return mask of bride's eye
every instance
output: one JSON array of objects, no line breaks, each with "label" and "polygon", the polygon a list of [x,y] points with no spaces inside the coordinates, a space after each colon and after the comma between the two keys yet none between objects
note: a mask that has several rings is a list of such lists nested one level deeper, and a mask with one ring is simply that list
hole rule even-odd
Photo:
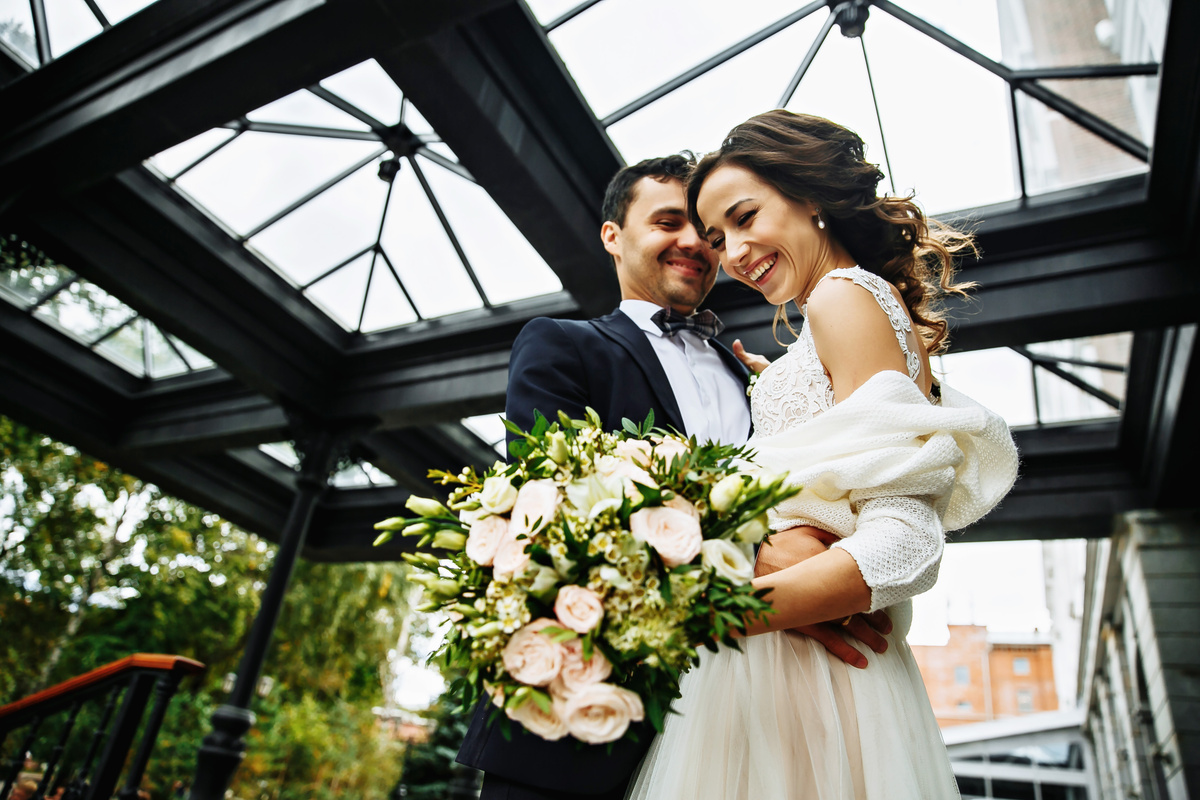
[{"label": "bride's eye", "polygon": [[748,223],[751,218],[756,214],[756,210],[752,210],[746,212],[738,217],[737,221],[738,227],[743,226]]},{"label": "bride's eye", "polygon": [[724,237],[717,237],[709,243],[710,248],[715,251],[721,249],[723,246],[725,241]]}]

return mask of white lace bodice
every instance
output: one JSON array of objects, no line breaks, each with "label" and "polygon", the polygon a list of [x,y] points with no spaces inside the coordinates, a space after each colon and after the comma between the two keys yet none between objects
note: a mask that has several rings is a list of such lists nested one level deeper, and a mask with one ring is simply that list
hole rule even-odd
[{"label": "white lace bodice", "polygon": [[[757,379],[751,397],[751,408],[753,427],[756,435],[767,436],[791,429],[832,408],[835,402],[832,383],[817,353],[810,328],[806,323],[785,355],[773,362]],[[921,372],[921,362],[912,324],[903,306],[892,293],[890,284],[884,278],[857,267],[832,270],[820,280],[832,277],[849,280],[869,291],[889,318],[906,361],[909,377],[916,381]],[[801,314],[807,314],[807,303],[801,307]]]}]

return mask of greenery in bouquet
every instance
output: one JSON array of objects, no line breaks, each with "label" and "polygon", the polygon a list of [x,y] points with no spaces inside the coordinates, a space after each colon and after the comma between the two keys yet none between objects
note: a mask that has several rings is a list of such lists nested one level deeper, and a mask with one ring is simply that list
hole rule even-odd
[{"label": "greenery in bouquet", "polygon": [[534,734],[553,741],[568,735],[592,745],[636,735],[629,724],[646,719],[659,731],[678,689],[679,676],[697,662],[699,646],[715,649],[718,641],[737,648],[736,633],[744,633],[746,621],[770,612],[770,605],[752,589],[752,549],[768,532],[766,511],[800,490],[752,468],[752,453],[744,448],[695,441],[653,427],[653,414],[641,426],[625,419],[623,432],[607,433],[591,408],[585,421],[561,416],[554,424],[539,415],[529,433],[505,422],[517,438],[510,445],[512,464],[497,463],[481,475],[469,467],[456,474],[434,470],[429,474],[452,488],[445,503],[413,496],[406,506],[417,518],[396,517],[377,524],[380,544],[396,532],[421,538],[417,552],[404,555],[428,595],[422,611],[446,611],[451,625],[435,658],[461,677],[452,688],[467,706],[488,695],[508,736],[507,719],[515,720]]}]

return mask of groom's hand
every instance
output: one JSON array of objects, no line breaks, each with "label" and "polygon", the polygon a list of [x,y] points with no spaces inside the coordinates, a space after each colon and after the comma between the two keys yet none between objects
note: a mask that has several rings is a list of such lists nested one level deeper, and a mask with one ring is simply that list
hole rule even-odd
[{"label": "groom's hand", "polygon": [[747,352],[739,339],[737,339],[733,342],[732,349],[733,353],[751,372],[760,373],[770,365],[770,361],[761,355]]}]

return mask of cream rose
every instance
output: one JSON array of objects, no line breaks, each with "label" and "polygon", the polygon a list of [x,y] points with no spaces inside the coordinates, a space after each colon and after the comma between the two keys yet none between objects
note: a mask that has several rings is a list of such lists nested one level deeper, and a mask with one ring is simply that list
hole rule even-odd
[{"label": "cream rose", "polygon": [[597,627],[602,620],[604,612],[602,598],[595,592],[585,587],[570,585],[560,588],[554,606],[554,612],[563,626],[580,634],[585,634]]},{"label": "cream rose", "polygon": [[689,453],[689,448],[685,443],[673,438],[663,438],[654,448],[653,453],[655,457],[663,459],[666,464],[670,465],[673,459],[678,456],[682,456],[686,457]]},{"label": "cream rose", "polygon": [[612,666],[605,656],[597,649],[593,650],[591,659],[584,661],[582,643],[578,638],[564,643],[564,660],[559,675],[550,685],[551,695],[564,700],[586,687],[602,682],[611,675]]},{"label": "cream rose", "polygon": [[515,680],[531,686],[545,686],[560,674],[565,654],[563,647],[541,631],[548,626],[561,627],[557,621],[549,618],[539,618],[524,626],[512,636],[502,653],[504,667]]},{"label": "cream rose", "polygon": [[561,500],[558,487],[552,479],[542,479],[527,482],[520,488],[512,509],[512,525],[515,529],[529,533],[536,533],[552,521],[556,514],[558,505]]},{"label": "cream rose", "polygon": [[744,484],[742,477],[737,473],[726,477],[716,483],[711,489],[709,500],[712,507],[719,512],[725,512],[736,502],[743,492]]},{"label": "cream rose", "polygon": [[557,712],[556,704],[552,703],[549,710],[544,710],[530,697],[523,702],[514,709],[506,708],[505,712],[508,717],[519,723],[530,732],[543,739],[550,741],[555,741],[567,735],[568,731],[567,727]]},{"label": "cream rose", "polygon": [[466,546],[466,554],[473,561],[482,566],[491,566],[502,541],[507,537],[509,526],[508,520],[499,516],[486,516],[470,525]]},{"label": "cream rose", "polygon": [[699,553],[703,539],[698,520],[679,510],[664,506],[642,509],[632,514],[629,521],[631,533],[635,539],[649,544],[661,557],[666,566],[671,567],[690,562]]},{"label": "cream rose", "polygon": [[618,442],[614,448],[614,453],[618,456],[633,462],[643,468],[649,466],[653,449],[651,443],[643,440],[623,440]]},{"label": "cream rose", "polygon": [[[492,565],[495,577],[511,577],[522,572],[531,559],[527,549],[531,543],[530,538],[510,524],[507,532],[500,542],[495,554]],[[520,534],[524,538],[517,538]]]},{"label": "cream rose", "polygon": [[640,698],[632,692],[606,683],[598,683],[586,687],[571,695],[563,703],[561,716],[571,735],[587,743],[598,744],[614,741],[624,735],[632,721],[639,721],[645,717]]},{"label": "cream rose", "polygon": [[715,571],[718,576],[725,578],[738,586],[747,583],[754,578],[754,567],[737,545],[729,541],[721,539],[711,539],[703,542],[701,546],[702,565]]},{"label": "cream rose", "polygon": [[681,496],[677,495],[670,500],[664,503],[665,506],[685,513],[692,517],[698,521],[700,520],[700,513],[696,506]]},{"label": "cream rose", "polygon": [[636,484],[640,484],[652,488],[658,488],[658,484],[654,480],[646,471],[631,461],[613,456],[603,456],[597,459],[596,466],[597,472],[605,478],[615,478],[620,480],[624,490],[624,494],[632,500],[637,500],[639,496]]},{"label": "cream rose", "polygon": [[512,485],[509,476],[495,476],[485,479],[479,499],[483,511],[490,514],[504,514],[512,508],[518,496],[518,492]]}]

